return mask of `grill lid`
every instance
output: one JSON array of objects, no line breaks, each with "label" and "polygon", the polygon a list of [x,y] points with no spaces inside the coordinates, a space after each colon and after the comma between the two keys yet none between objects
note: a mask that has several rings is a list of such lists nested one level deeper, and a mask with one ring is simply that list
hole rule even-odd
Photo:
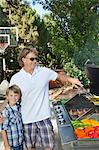
[{"label": "grill lid", "polygon": [[84,96],[86,95],[80,94],[81,95],[78,94],[75,96],[66,103],[64,105],[66,109],[75,109],[88,108],[92,108],[96,106],[91,102],[89,102],[91,101]]}]

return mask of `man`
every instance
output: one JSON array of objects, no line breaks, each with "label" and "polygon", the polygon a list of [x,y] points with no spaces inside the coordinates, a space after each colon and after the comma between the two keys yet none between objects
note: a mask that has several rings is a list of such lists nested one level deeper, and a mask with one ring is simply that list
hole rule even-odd
[{"label": "man", "polygon": [[13,76],[12,77],[10,82],[10,86],[14,84],[18,85],[20,87],[22,94],[22,102],[21,104],[22,108],[21,110],[24,127],[26,145],[27,145],[28,150],[36,150],[36,146],[39,144],[46,150],[53,150],[54,148],[54,137],[53,128],[50,120],[51,114],[51,112],[49,102],[49,97],[48,93],[49,89],[49,81],[51,80],[55,80],[57,79],[62,82],[70,82],[77,85],[82,86],[81,82],[77,79],[69,77],[69,76],[58,74],[54,71],[45,67],[41,67],[39,66],[37,61],[38,59],[38,53],[36,49],[34,48],[24,48],[21,52],[19,56],[19,63],[22,68],[20,71]]}]

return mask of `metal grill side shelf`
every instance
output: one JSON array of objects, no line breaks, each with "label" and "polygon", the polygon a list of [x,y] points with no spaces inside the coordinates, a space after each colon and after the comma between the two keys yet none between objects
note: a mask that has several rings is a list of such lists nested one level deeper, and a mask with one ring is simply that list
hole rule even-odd
[{"label": "metal grill side shelf", "polygon": [[59,102],[55,102],[51,103],[53,104],[54,112],[56,117],[59,133],[59,134],[61,141],[62,146],[66,145],[64,144],[69,144],[70,143],[77,140],[77,138],[74,133],[73,128],[71,124],[69,116],[67,111],[65,110],[64,109],[60,102],[58,101]]}]

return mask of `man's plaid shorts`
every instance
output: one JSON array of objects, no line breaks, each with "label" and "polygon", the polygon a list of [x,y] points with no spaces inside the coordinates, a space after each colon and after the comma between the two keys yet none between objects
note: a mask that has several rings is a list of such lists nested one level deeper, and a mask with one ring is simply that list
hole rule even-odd
[{"label": "man's plaid shorts", "polygon": [[25,140],[27,148],[32,148],[41,147],[54,149],[55,144],[54,146],[55,141],[54,140],[54,136],[53,127],[51,122],[50,119],[46,119],[38,122],[28,124],[24,124],[24,128]]}]

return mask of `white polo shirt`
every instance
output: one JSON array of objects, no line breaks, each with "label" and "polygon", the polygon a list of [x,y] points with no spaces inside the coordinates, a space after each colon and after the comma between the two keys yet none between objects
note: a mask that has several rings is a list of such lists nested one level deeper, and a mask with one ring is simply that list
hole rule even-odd
[{"label": "white polo shirt", "polygon": [[43,120],[44,119],[49,118],[51,115],[51,113],[49,101],[49,81],[52,80],[56,80],[58,74],[54,71],[45,67],[41,67],[39,66],[35,68],[32,75],[28,73],[23,69],[22,68],[19,72],[12,76],[10,83],[10,86],[14,84],[18,85],[20,88],[22,92],[22,101],[21,103],[22,107],[21,109],[23,122],[24,124],[27,123],[31,123]]}]

